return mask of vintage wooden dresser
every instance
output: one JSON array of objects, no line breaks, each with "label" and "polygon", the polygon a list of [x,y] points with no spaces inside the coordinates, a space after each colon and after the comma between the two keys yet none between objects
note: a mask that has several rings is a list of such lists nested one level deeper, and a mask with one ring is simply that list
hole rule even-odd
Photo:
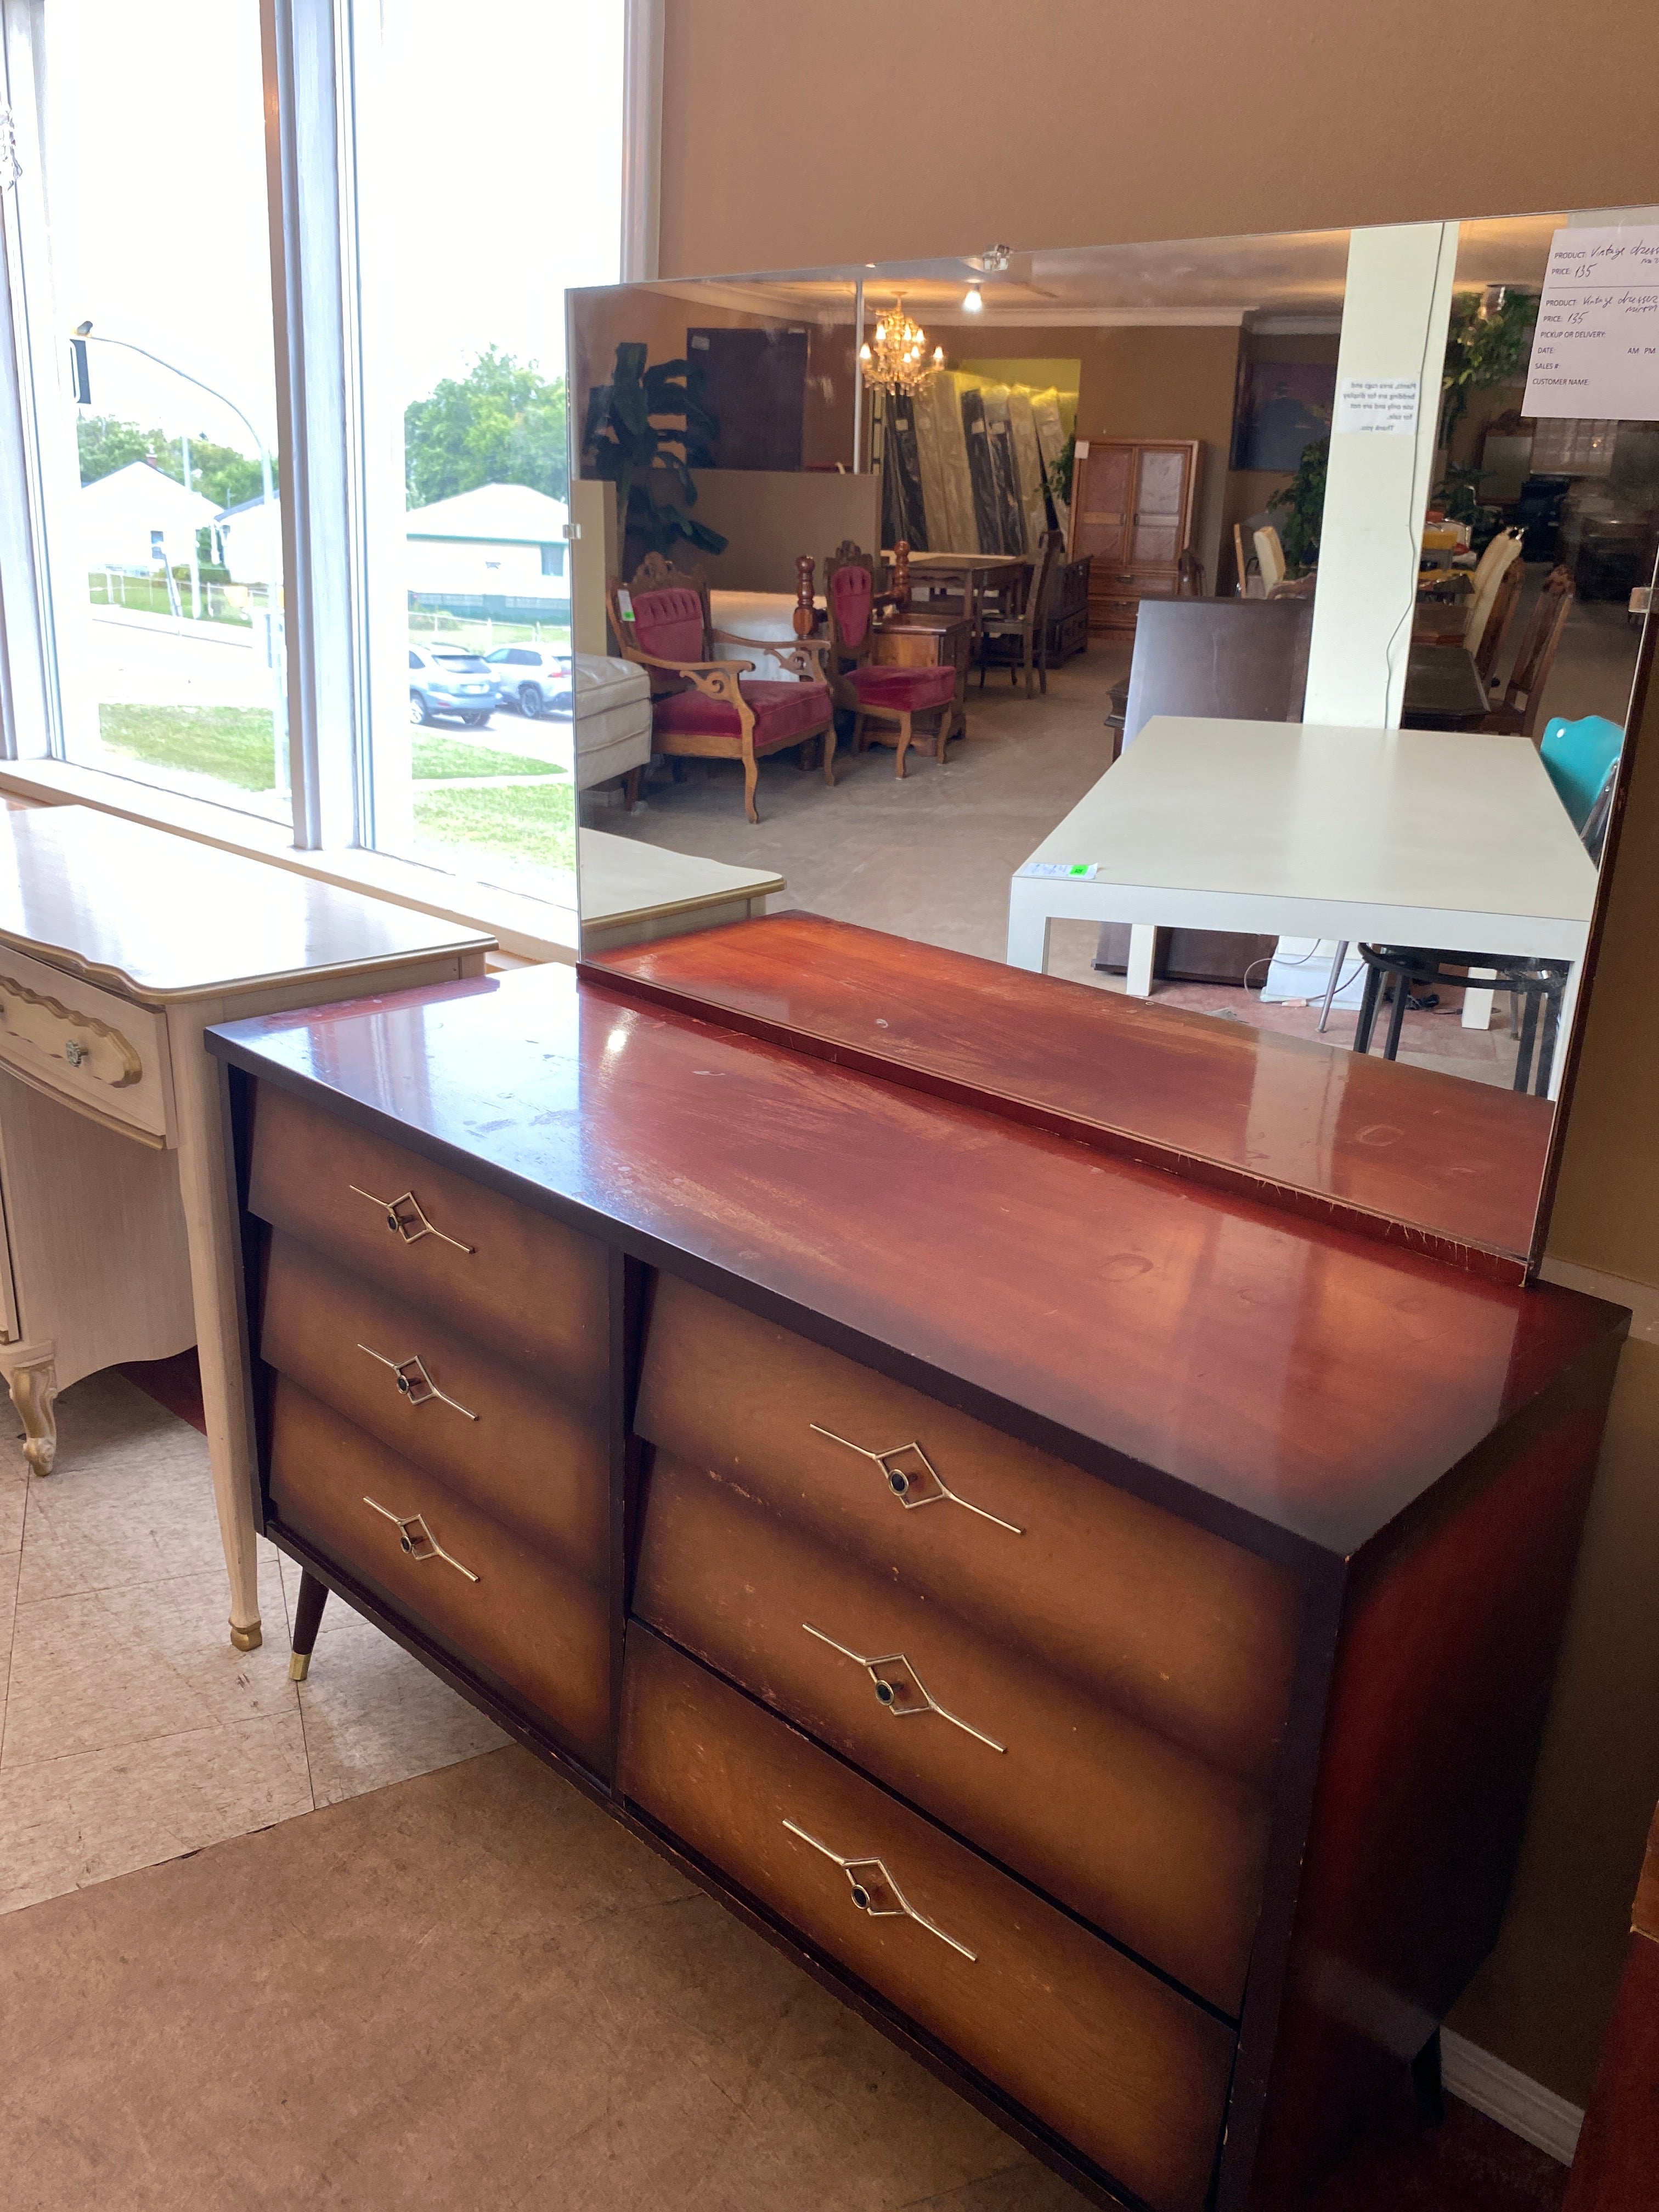
[{"label": "vintage wooden dresser", "polygon": [[[241,1182],[262,1526],[307,1570],[295,1639],[301,1670],[328,1589],[366,1613],[1101,2202],[1170,2212],[1294,2204],[1383,2080],[1420,2052],[1495,1938],[1514,1859],[1624,1316],[1594,1299],[1494,1279],[1015,1118],[997,1091],[999,1024],[985,1017],[983,1096],[855,1066],[637,995],[671,956],[683,995],[722,947],[802,923],[788,916],[626,955],[580,977],[547,968],[216,1030]],[[1064,1029],[1077,988],[937,954],[959,1016],[1012,988]]]}]

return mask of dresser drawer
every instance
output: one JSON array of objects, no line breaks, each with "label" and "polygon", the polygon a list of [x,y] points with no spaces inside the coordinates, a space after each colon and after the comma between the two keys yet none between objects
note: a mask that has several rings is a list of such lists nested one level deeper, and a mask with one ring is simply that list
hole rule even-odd
[{"label": "dresser drawer", "polygon": [[523,1368],[282,1233],[272,1231],[266,1252],[259,1350],[265,1361],[368,1434],[523,1538],[552,1548],[575,1571],[603,1582],[610,1571],[609,1447],[602,1410],[554,1384],[540,1383]]},{"label": "dresser drawer", "polygon": [[1224,2025],[691,1661],[634,1624],[629,1630],[618,1779],[625,1796],[1027,2110],[1159,2212],[1197,2212],[1205,2202],[1222,2119],[1235,2039]]},{"label": "dresser drawer", "polygon": [[1268,1809],[1256,1788],[1206,1764],[904,1583],[836,1553],[723,1476],[704,1474],[659,1450],[649,1477],[634,1599],[635,1613],[830,1746],[1218,2007],[1237,2014],[1259,1908]]},{"label": "dresser drawer", "polygon": [[99,1118],[123,1124],[157,1143],[169,1140],[173,1133],[170,1066],[164,1017],[0,945],[0,1065],[89,1110]]},{"label": "dresser drawer", "polygon": [[1270,1777],[1286,1709],[1300,1614],[1299,1587],[1289,1571],[903,1386],[665,1274],[655,1285],[635,1425],[642,1435],[699,1468],[719,1472],[834,1550],[947,1608],[997,1644],[1018,1650],[1212,1764],[1255,1782]]},{"label": "dresser drawer", "polygon": [[528,1543],[283,1376],[272,1387],[269,1495],[283,1525],[385,1600],[390,1610],[423,1629],[453,1656],[485,1670],[546,1723],[555,1739],[598,1771],[609,1772],[611,1759],[611,1649],[605,1593],[540,1547]]},{"label": "dresser drawer", "polygon": [[514,1359],[554,1368],[573,1384],[599,1391],[608,1352],[607,1255],[603,1245],[520,1203],[273,1086],[261,1084],[255,1102],[249,1202],[252,1212],[402,1298]]}]

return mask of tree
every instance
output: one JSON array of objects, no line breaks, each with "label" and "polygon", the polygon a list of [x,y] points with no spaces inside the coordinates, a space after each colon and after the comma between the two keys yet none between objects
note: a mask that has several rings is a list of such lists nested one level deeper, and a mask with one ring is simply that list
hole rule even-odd
[{"label": "tree", "polygon": [[566,384],[562,379],[548,380],[531,364],[522,364],[492,346],[477,356],[465,379],[443,379],[428,398],[406,408],[404,435],[407,504],[413,508],[489,483],[518,483],[563,501],[568,494]]},{"label": "tree", "polygon": [[[92,415],[78,418],[77,428],[81,481],[86,485],[139,460],[148,460],[178,483],[185,481],[181,441],[156,429],[143,430],[137,424],[111,416]],[[191,487],[221,507],[232,507],[258,495],[262,485],[259,464],[237,450],[200,435],[189,438]]]}]

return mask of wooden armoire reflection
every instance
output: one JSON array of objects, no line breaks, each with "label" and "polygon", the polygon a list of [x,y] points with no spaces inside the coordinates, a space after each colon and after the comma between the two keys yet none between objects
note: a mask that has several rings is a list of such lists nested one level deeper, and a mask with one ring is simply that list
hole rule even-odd
[{"label": "wooden armoire reflection", "polygon": [[1070,560],[1091,556],[1089,628],[1092,630],[1134,631],[1141,597],[1176,595],[1180,556],[1191,540],[1200,454],[1198,440],[1078,439],[1072,492]]}]

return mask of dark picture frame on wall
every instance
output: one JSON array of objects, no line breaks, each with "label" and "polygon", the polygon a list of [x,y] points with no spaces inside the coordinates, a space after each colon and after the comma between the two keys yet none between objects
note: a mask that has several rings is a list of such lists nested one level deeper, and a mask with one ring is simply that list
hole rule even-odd
[{"label": "dark picture frame on wall", "polygon": [[1334,362],[1249,361],[1241,363],[1233,431],[1232,468],[1291,475],[1297,468],[1305,447],[1329,435],[1334,404],[1337,366]]}]

